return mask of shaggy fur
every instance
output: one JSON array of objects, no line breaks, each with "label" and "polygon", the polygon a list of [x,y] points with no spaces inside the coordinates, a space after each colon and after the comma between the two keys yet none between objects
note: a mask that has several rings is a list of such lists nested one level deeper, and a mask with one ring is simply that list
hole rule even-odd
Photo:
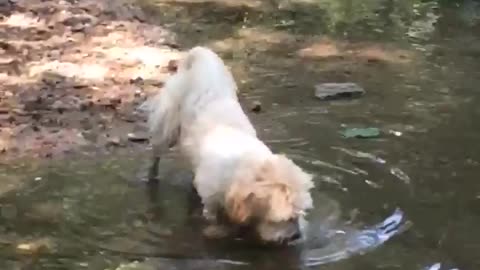
[{"label": "shaggy fur", "polygon": [[217,212],[222,211],[233,224],[253,226],[257,235],[265,242],[285,242],[301,237],[304,231],[306,210],[312,207],[312,201],[309,191],[313,186],[312,177],[283,155],[275,154],[256,136],[256,132],[240,105],[237,96],[237,86],[232,75],[220,57],[209,49],[202,47],[194,47],[179,63],[178,71],[167,80],[164,88],[155,96],[142,105],[149,113],[148,123],[154,148],[154,158],[151,177],[155,176],[160,152],[176,141],[181,154],[187,161],[194,173],[194,185],[202,200],[205,217],[215,223]]}]

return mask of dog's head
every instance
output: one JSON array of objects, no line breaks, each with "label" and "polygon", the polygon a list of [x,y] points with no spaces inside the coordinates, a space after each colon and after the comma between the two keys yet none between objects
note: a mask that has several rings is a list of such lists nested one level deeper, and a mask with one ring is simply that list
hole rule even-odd
[{"label": "dog's head", "polygon": [[306,173],[285,156],[281,155],[271,155],[273,156],[261,164],[247,161],[237,170],[230,188],[226,191],[225,206],[226,213],[233,222],[237,224],[254,226],[257,234],[262,241],[280,243],[293,241],[303,237],[305,224],[304,218],[307,209],[312,208],[312,200],[309,190],[313,187],[312,176]]}]

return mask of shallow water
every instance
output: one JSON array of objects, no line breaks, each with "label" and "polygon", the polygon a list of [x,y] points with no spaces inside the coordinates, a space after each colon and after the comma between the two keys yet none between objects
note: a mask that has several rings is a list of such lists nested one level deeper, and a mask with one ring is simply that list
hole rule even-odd
[{"label": "shallow water", "polygon": [[[160,23],[170,23],[182,45],[206,44],[220,52],[232,67],[242,89],[242,99],[247,109],[251,101],[262,101],[264,112],[251,115],[262,138],[277,151],[287,153],[302,166],[316,175],[316,209],[313,217],[334,217],[332,223],[339,226],[349,222],[352,229],[380,221],[398,207],[403,209],[412,226],[372,252],[318,267],[324,269],[421,269],[436,262],[461,269],[480,269],[480,185],[477,178],[480,172],[480,130],[477,86],[480,82],[480,5],[473,1],[300,1],[290,0],[277,5],[278,1],[247,1],[252,7],[238,5],[230,1],[191,4],[187,1],[147,1],[143,4]],[[144,269],[299,269],[299,251],[291,248],[267,250],[233,242],[208,242],[200,236],[202,221],[190,199],[189,175],[178,168],[169,156],[161,167],[162,182],[156,194],[148,194],[146,186],[135,180],[148,161],[148,154],[136,153],[129,156],[87,158],[81,156],[56,164],[37,166],[30,162],[0,169],[1,178],[5,179],[0,190],[0,269],[114,269],[120,264],[135,260],[148,260]],[[313,98],[313,86],[320,82],[348,82],[357,82],[366,89],[367,95],[356,99],[323,102]],[[343,139],[339,132],[349,127],[379,127],[383,132],[378,139]],[[38,254],[24,254],[14,248],[20,243],[42,242],[47,248]],[[250,265],[234,265],[232,261],[248,262]],[[400,137],[389,132],[402,132]]]}]

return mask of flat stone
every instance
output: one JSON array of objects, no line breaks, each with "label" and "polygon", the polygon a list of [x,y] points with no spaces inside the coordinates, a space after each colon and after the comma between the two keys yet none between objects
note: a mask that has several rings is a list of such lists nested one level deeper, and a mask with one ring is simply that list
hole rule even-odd
[{"label": "flat stone", "polygon": [[253,112],[258,113],[262,111],[262,105],[260,101],[257,101],[253,102],[251,110]]},{"label": "flat stone", "polygon": [[315,97],[323,100],[341,98],[350,98],[357,97],[364,94],[365,90],[357,84],[353,83],[324,83],[315,85]]},{"label": "flat stone", "polygon": [[136,132],[138,133],[129,133],[127,136],[129,141],[134,142],[147,142],[149,139],[149,135],[146,133],[140,132]]},{"label": "flat stone", "polygon": [[109,137],[106,143],[106,146],[122,146],[122,143],[120,138],[116,136],[112,137]]}]

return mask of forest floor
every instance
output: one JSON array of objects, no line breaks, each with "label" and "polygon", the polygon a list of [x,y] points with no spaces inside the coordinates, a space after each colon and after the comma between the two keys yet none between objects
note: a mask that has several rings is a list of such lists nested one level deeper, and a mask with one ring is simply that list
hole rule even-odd
[{"label": "forest floor", "polygon": [[38,159],[59,158],[78,149],[92,147],[92,149],[129,148],[149,142],[145,130],[145,119],[136,109],[149,95],[159,90],[179,55],[174,39],[174,35],[162,27],[146,23],[143,11],[126,1],[108,0],[57,1],[49,0],[0,1],[0,80],[2,87],[0,91],[0,160],[9,160],[23,157]]}]

